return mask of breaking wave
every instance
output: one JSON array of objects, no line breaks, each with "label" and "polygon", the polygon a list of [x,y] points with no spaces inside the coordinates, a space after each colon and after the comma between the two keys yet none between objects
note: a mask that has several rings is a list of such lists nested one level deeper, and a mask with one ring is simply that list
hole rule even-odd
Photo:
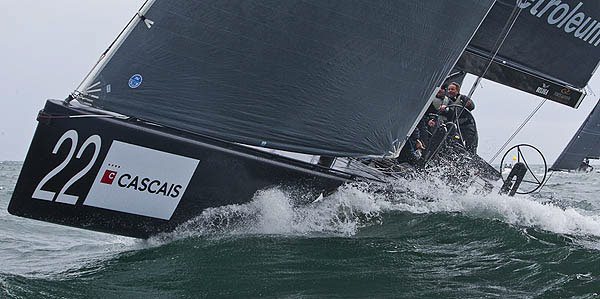
[{"label": "breaking wave", "polygon": [[397,213],[427,214],[436,213],[454,213],[476,219],[486,219],[500,221],[513,226],[534,228],[565,235],[600,237],[600,215],[576,208],[568,207],[551,202],[547,199],[525,196],[510,197],[493,193],[482,195],[476,183],[465,192],[455,192],[440,179],[434,176],[424,178],[402,179],[384,184],[358,182],[346,184],[330,195],[309,204],[301,204],[289,193],[280,188],[272,188],[257,192],[252,201],[246,204],[224,206],[205,210],[201,215],[179,227],[175,232],[154,237],[151,242],[161,242],[193,236],[218,235],[241,235],[245,234],[326,236],[353,236],[363,227],[378,225],[385,225],[385,215]]}]

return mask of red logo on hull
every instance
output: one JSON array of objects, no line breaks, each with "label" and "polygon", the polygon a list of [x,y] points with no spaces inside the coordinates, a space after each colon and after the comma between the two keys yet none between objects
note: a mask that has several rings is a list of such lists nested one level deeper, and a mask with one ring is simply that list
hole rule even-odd
[{"label": "red logo on hull", "polygon": [[101,183],[110,184],[112,184],[115,178],[117,173],[116,171],[106,170],[101,180]]}]

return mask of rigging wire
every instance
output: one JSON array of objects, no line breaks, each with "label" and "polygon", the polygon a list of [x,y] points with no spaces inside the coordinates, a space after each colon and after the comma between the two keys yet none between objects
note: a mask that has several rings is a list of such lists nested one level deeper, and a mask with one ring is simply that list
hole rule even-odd
[{"label": "rigging wire", "polygon": [[538,194],[542,192],[541,191],[546,184],[550,179],[555,172],[556,171],[550,170],[550,174],[548,178],[544,181],[543,181],[541,186],[540,187],[537,191]]},{"label": "rigging wire", "polygon": [[[491,66],[495,59],[500,49],[508,36],[520,14],[522,10],[516,4],[508,20],[503,29],[504,34],[500,36],[496,43],[494,52],[482,74],[479,75],[473,84],[468,94],[468,97],[471,98],[475,91],[477,86],[481,83],[481,80],[485,75]],[[505,143],[498,151],[488,163],[492,163],[505,148],[535,114],[547,100],[545,98],[525,120]],[[458,115],[460,116],[467,106],[463,104],[463,107]]]},{"label": "rigging wire", "polygon": [[130,26],[138,17],[143,20],[145,19],[144,15],[141,13],[143,8],[147,5],[150,0],[145,0],[140,9],[136,12],[126,25],[108,47],[102,54],[90,70],[79,84],[71,95],[72,98],[77,98],[80,93],[80,89],[90,76],[94,72],[101,61],[105,58],[107,54],[113,47]]},{"label": "rigging wire", "polygon": [[[516,4],[511,13],[494,46],[492,49],[493,53],[489,61],[484,70],[477,78],[473,84],[467,96],[469,98],[471,98],[475,91],[477,86],[481,83],[481,79],[485,76],[495,59],[500,49],[504,43],[509,34],[513,28],[522,10],[517,4]],[[458,114],[457,119],[462,115],[466,108],[466,101],[463,102],[462,108]],[[460,138],[464,141],[463,137],[460,131],[460,128],[457,124],[457,128]]]},{"label": "rigging wire", "polygon": [[108,115],[102,114],[94,115],[88,114],[84,114],[82,115],[39,115],[38,118],[45,119],[65,119],[86,118],[112,118],[127,119],[130,117],[126,116],[122,116]]},{"label": "rigging wire", "polygon": [[111,43],[108,47],[101,55],[94,65],[76,88],[75,91],[79,91],[81,87],[98,65],[105,57],[108,52],[122,35],[134,20],[139,16],[139,12],[136,12],[134,15],[127,24],[117,36]]},{"label": "rigging wire", "polygon": [[495,48],[494,52],[482,74],[478,76],[476,80],[473,84],[469,92],[468,97],[471,98],[476,88],[480,83],[481,80],[485,75],[491,66],[499,51],[508,36],[520,14],[522,9],[516,4],[503,29],[502,32],[506,31],[506,33],[500,35],[494,46]]},{"label": "rigging wire", "polygon": [[523,122],[508,139],[500,148],[495,154],[492,158],[492,159],[487,162],[491,164],[506,147],[516,136],[521,130],[530,120],[537,112],[547,100],[548,99],[544,99],[529,115]]}]

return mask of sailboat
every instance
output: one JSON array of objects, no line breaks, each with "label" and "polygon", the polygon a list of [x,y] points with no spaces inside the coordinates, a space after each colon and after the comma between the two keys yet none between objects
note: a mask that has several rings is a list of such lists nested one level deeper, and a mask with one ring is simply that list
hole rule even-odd
[{"label": "sailboat", "polygon": [[[141,238],[172,230],[211,207],[249,202],[257,191],[276,186],[300,191],[312,201],[353,180],[384,181],[387,176],[366,166],[356,158],[396,158],[446,77],[454,70],[472,73],[575,107],[581,102],[590,74],[554,68],[565,65],[564,59],[549,65],[547,53],[528,52],[532,48],[538,50],[540,40],[530,38],[539,31],[513,30],[520,38],[514,39],[509,28],[541,28],[544,36],[566,44],[554,55],[574,54],[573,69],[586,70],[598,64],[599,55],[579,55],[595,50],[596,36],[583,40],[560,31],[548,33],[557,18],[566,31],[583,27],[575,10],[600,12],[598,4],[547,7],[518,19],[514,12],[539,10],[543,1],[494,1],[490,0],[400,1],[179,1],[151,0],[146,2],[78,87],[66,100],[49,100],[39,114],[37,128],[8,208],[11,214],[81,228]],[[498,20],[512,20],[511,27],[498,33]],[[506,35],[505,45],[517,45],[521,48],[499,47],[494,38]],[[531,44],[518,44],[525,37]]]},{"label": "sailboat", "polygon": [[593,167],[589,164],[589,159],[600,159],[600,100],[590,113],[551,167],[552,170],[561,171],[580,171],[589,172],[593,170]]}]

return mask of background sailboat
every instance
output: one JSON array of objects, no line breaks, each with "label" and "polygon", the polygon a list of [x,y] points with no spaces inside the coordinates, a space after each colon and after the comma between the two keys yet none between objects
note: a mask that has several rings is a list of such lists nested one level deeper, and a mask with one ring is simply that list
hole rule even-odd
[{"label": "background sailboat", "polygon": [[[569,142],[555,162],[553,164],[551,169],[556,170],[579,170],[585,159],[600,159],[600,102],[598,102],[592,111],[585,120]],[[587,170],[587,167],[581,170]]]}]

